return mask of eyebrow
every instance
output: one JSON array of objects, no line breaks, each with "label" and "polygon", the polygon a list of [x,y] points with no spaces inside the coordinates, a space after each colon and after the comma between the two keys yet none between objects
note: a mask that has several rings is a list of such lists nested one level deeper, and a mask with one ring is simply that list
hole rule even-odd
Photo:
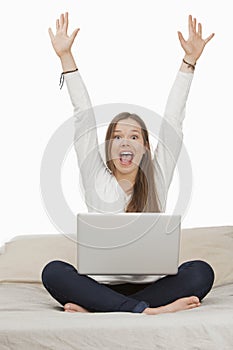
[{"label": "eyebrow", "polygon": [[[139,131],[134,129],[135,130],[131,130],[129,131],[134,132],[141,133]],[[122,132],[122,130],[116,130],[113,132]]]}]

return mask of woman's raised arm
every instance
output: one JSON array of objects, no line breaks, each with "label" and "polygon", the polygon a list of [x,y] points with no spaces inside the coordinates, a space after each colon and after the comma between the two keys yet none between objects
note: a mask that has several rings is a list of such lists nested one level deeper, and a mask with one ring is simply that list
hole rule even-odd
[{"label": "woman's raised arm", "polygon": [[74,108],[73,116],[74,118],[74,146],[77,156],[79,166],[85,190],[91,188],[93,192],[97,171],[101,171],[105,174],[106,167],[99,152],[95,117],[90,98],[87,90],[79,71],[75,71],[77,67],[71,51],[75,38],[80,28],[75,29],[70,36],[67,34],[68,28],[68,13],[60,14],[60,18],[56,20],[56,33],[55,36],[51,28],[49,28],[49,33],[53,47],[61,62],[63,70],[63,73],[70,73],[63,75],[64,80],[66,83],[70,98]]},{"label": "woman's raised arm", "polygon": [[168,97],[163,119],[159,133],[159,138],[154,157],[154,162],[156,174],[157,186],[157,191],[160,192],[160,197],[163,203],[162,206],[164,211],[166,207],[166,200],[170,184],[172,180],[176,164],[181,150],[183,139],[183,121],[185,117],[185,112],[186,104],[193,77],[193,72],[195,68],[196,61],[198,60],[202,53],[206,44],[212,39],[214,35],[213,33],[205,39],[202,39],[202,25],[198,22],[198,30],[196,30],[196,19],[189,15],[188,22],[189,37],[186,41],[180,31],[178,35],[182,47],[185,53],[185,56]]}]

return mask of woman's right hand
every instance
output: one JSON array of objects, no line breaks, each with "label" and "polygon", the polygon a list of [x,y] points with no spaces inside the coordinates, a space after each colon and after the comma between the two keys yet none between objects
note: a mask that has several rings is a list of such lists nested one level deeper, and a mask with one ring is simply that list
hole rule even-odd
[{"label": "woman's right hand", "polygon": [[71,35],[69,36],[67,35],[68,25],[68,13],[66,12],[65,14],[61,14],[59,19],[56,20],[56,32],[55,36],[51,28],[48,29],[53,48],[58,56],[62,59],[63,56],[71,55],[71,49],[76,36],[80,28],[75,29]]}]

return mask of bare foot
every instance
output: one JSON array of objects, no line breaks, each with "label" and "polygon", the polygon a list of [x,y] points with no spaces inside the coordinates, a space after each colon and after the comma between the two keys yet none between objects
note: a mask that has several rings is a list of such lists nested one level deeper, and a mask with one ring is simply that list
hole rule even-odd
[{"label": "bare foot", "polygon": [[194,308],[200,306],[201,304],[198,297],[194,296],[189,297],[181,298],[171,303],[164,306],[153,308],[147,308],[142,312],[149,315],[155,315],[163,313],[167,313],[180,311]]},{"label": "bare foot", "polygon": [[71,303],[68,303],[64,305],[64,311],[67,312],[78,312],[89,313],[89,311],[88,310],[84,308],[79,305]]}]

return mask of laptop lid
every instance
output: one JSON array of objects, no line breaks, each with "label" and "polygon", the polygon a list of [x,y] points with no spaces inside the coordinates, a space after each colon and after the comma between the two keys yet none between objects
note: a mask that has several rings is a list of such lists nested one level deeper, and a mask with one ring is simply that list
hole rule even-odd
[{"label": "laptop lid", "polygon": [[84,274],[97,275],[132,274],[153,275],[176,274],[178,269],[179,257],[180,231],[181,215],[170,215],[163,213],[120,213],[116,214],[100,213],[79,213],[77,216],[77,260],[79,273]]}]

